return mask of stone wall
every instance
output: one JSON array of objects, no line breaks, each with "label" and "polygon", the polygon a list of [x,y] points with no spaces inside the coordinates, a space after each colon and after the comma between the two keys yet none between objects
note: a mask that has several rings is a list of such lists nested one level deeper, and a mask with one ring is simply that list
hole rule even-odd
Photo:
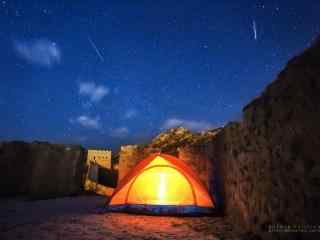
[{"label": "stone wall", "polygon": [[189,167],[195,171],[204,184],[209,190],[210,184],[210,180],[212,180],[211,172],[212,174],[213,172],[213,163],[214,159],[213,152],[213,144],[211,143],[208,143],[204,144],[197,144],[189,145],[178,148],[178,158],[187,163]]},{"label": "stone wall", "polygon": [[0,196],[4,196],[17,195],[24,194],[28,189],[28,185],[26,180],[30,175],[30,170],[32,167],[32,162],[30,154],[31,152],[30,145],[23,142],[16,141],[14,142],[4,142],[0,143]]},{"label": "stone wall", "polygon": [[85,168],[86,153],[83,148],[75,146],[56,145],[40,143],[34,143],[31,145],[33,165],[31,173],[29,193],[32,197],[42,198],[63,196],[75,194],[82,190],[83,182],[83,175]]},{"label": "stone wall", "polygon": [[119,154],[118,173],[118,182],[122,180],[124,176],[126,176],[130,171],[132,169],[136,166],[139,161],[144,159],[144,158],[149,154],[145,153],[144,149],[140,147],[137,145],[128,145],[124,146],[121,146],[121,148]]},{"label": "stone wall", "polygon": [[209,141],[201,142],[184,146],[178,148],[179,158],[183,161],[187,162],[188,166],[192,168],[207,188],[211,196],[214,200],[216,209],[218,214],[222,214],[222,202],[221,189],[222,185],[221,180],[221,176],[219,164],[221,164],[217,157],[216,150],[217,141],[215,140],[216,136],[215,134],[212,139],[210,137]]},{"label": "stone wall", "polygon": [[[268,229],[269,224],[308,224],[312,223],[319,224],[320,220],[319,204],[320,200],[320,126],[320,41],[311,48],[307,50],[301,55],[291,60],[275,81],[268,86],[261,96],[256,99],[244,108],[244,119],[239,123],[230,123],[219,133],[214,141],[214,153],[220,164],[220,172],[222,176],[222,185],[225,214],[231,217],[236,225],[244,229],[255,232],[262,232]],[[289,240],[292,235],[286,236]]]},{"label": "stone wall", "polygon": [[83,148],[76,146],[72,146],[58,145],[40,142],[29,143],[19,142],[3,142],[0,146],[0,178],[1,196],[7,196],[18,195],[22,194],[37,198],[43,198],[65,196],[75,194],[82,190],[84,169],[85,165],[86,153]]}]

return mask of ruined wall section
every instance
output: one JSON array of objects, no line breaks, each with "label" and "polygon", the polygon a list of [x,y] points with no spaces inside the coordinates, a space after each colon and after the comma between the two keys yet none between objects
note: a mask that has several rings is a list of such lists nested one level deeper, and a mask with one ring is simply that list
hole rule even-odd
[{"label": "ruined wall section", "polygon": [[144,159],[148,155],[143,148],[137,145],[126,145],[121,147],[119,154],[118,173],[118,183],[122,180],[124,176],[125,176],[136,166],[138,162]]},{"label": "ruined wall section", "polygon": [[75,146],[51,144],[44,142],[37,142],[29,143],[14,141],[12,142],[2,142],[0,145],[0,183],[1,191],[0,195],[7,196],[19,195],[21,194],[36,198],[46,198],[72,195],[81,192],[83,188],[83,175],[85,171],[86,152],[81,146]]},{"label": "ruined wall section", "polygon": [[235,225],[250,231],[259,232],[265,231],[272,224],[280,224],[287,225],[319,223],[320,219],[319,203],[320,199],[320,164],[319,160],[320,152],[320,70],[320,41],[299,56],[291,60],[275,81],[268,86],[262,95],[245,107],[243,112],[244,118],[240,123],[229,123],[218,135],[214,142],[215,147],[214,152],[221,165],[219,171],[222,177],[223,198],[225,213],[233,219]]}]

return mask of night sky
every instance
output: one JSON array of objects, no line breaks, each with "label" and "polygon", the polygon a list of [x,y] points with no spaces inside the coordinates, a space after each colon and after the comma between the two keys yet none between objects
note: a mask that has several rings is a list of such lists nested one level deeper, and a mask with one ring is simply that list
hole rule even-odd
[{"label": "night sky", "polygon": [[87,147],[114,148],[120,144],[144,142],[164,129],[181,125],[196,131],[222,126],[229,121],[240,119],[242,107],[261,92],[277,75],[288,60],[310,45],[320,31],[320,0],[238,1],[98,1],[15,1],[5,0],[0,2],[0,113],[0,140],[49,141],[55,143],[80,144]]}]

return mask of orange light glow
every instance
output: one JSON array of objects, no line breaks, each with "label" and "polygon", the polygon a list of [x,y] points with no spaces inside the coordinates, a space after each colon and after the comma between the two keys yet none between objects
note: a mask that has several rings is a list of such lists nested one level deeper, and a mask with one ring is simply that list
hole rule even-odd
[{"label": "orange light glow", "polygon": [[173,168],[167,166],[163,167],[153,167],[146,170],[139,175],[133,183],[130,190],[129,190],[127,203],[132,204],[145,204],[168,205],[194,204],[194,199],[190,185],[183,175]]},{"label": "orange light glow", "polygon": [[165,179],[166,175],[167,174],[163,173],[158,174],[160,175],[160,183],[159,190],[158,194],[159,204],[161,204],[161,202],[165,202],[166,192],[166,181]]},{"label": "orange light glow", "polygon": [[192,205],[208,207],[213,207],[213,203],[207,191],[195,174],[183,163],[179,160],[168,155],[161,154],[149,157],[138,164],[134,170],[120,183],[113,196],[109,204],[111,205],[122,204],[137,204],[160,205]]}]

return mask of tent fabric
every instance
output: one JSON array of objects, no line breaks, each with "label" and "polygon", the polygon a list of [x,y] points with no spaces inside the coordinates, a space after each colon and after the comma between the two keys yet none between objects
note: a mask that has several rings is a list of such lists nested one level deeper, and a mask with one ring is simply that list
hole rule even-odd
[{"label": "tent fabric", "polygon": [[117,211],[128,211],[149,212],[157,214],[164,213],[171,213],[173,212],[180,213],[209,212],[205,209],[213,210],[214,206],[214,202],[211,198],[206,188],[194,172],[182,161],[170,155],[160,153],[156,153],[139,162],[137,166],[121,181],[111,197],[109,204],[109,209]]}]

